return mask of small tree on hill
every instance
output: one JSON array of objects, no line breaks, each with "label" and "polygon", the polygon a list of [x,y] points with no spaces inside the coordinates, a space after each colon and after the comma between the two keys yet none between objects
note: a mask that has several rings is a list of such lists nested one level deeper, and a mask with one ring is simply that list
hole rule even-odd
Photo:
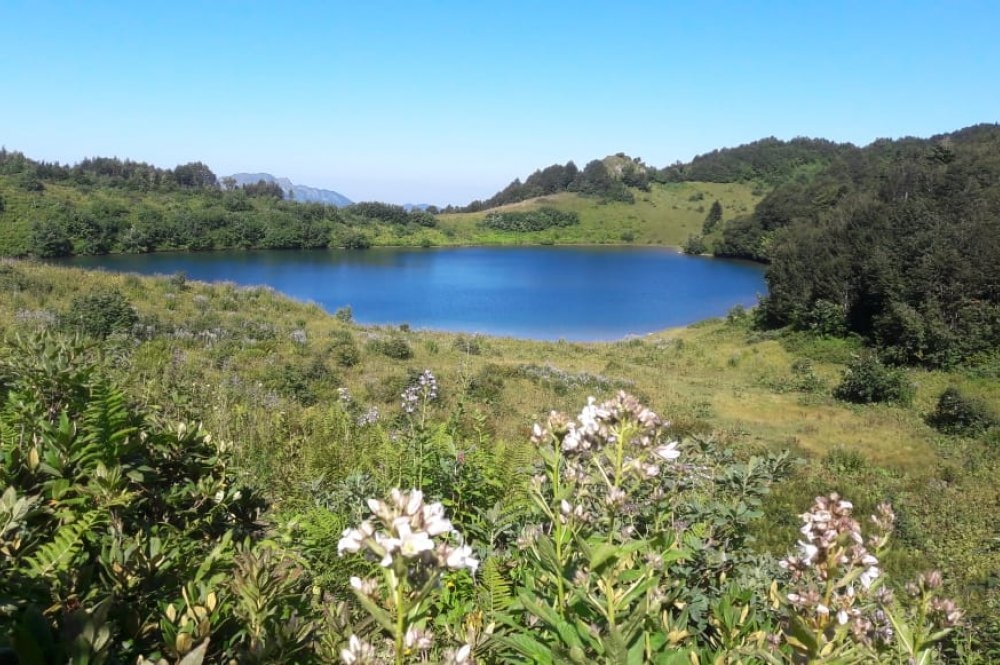
[{"label": "small tree on hill", "polygon": [[707,234],[711,233],[721,220],[723,212],[722,206],[718,200],[715,200],[710,208],[703,225],[703,234]]}]

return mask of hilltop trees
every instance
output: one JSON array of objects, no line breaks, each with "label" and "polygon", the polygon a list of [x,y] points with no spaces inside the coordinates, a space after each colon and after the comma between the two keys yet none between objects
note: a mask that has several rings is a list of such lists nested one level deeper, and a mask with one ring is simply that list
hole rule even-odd
[{"label": "hilltop trees", "polygon": [[608,158],[622,165],[613,172],[603,160],[591,160],[581,172],[572,160],[563,165],[555,164],[534,172],[523,183],[518,177],[494,196],[484,201],[474,201],[461,210],[465,212],[476,212],[538,197],[569,191],[606,200],[633,202],[634,198],[628,188],[648,189],[650,169],[638,159],[629,158],[623,154]]},{"label": "hilltop trees", "polygon": [[760,203],[752,219],[726,228],[724,246],[750,248],[745,257],[771,259],[767,277],[770,293],[761,306],[762,319],[771,324],[802,326],[821,303],[833,303],[839,310],[848,330],[882,347],[887,360],[944,367],[1000,349],[1000,125],[985,125],[928,140],[885,141],[866,148],[859,159],[837,163],[811,181],[782,186]]}]

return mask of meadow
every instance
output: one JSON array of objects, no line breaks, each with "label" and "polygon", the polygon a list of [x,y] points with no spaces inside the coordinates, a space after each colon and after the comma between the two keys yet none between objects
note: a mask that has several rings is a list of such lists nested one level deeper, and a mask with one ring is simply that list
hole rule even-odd
[{"label": "meadow", "polygon": [[[4,362],[18,364],[19,345],[39,335],[89,334],[87,345],[103,372],[157,423],[197,422],[214,440],[227,442],[233,485],[251,488],[268,509],[260,516],[271,538],[299,552],[314,592],[345,598],[347,575],[356,571],[337,557],[338,537],[361,516],[365,498],[383,496],[402,480],[447,493],[446,504],[479,556],[487,561],[500,542],[513,547],[513,533],[503,531],[536,510],[527,500],[542,446],[534,423],[551,423],[551,411],[573,414],[592,396],[602,403],[622,391],[634,396],[665,420],[663,435],[680,442],[681,455],[708,455],[704,468],[744,479],[743,507],[731,524],[746,525],[736,537],[743,557],[761,557],[739,571],[767,570],[801,538],[799,518],[816,496],[837,492],[852,501],[859,517],[890,500],[897,516],[892,549],[881,559],[890,580],[907,580],[928,569],[942,570],[946,590],[966,609],[969,622],[945,654],[962,662],[985,662],[997,654],[1000,551],[992,508],[1000,504],[1000,487],[994,481],[1000,464],[997,428],[968,436],[945,434],[927,424],[943,390],[953,387],[985,404],[1000,405],[1000,382],[983,368],[951,371],[905,370],[916,391],[908,404],[848,405],[832,396],[861,343],[800,332],[758,331],[741,308],[727,317],[616,343],[539,342],[353,324],[349,309],[329,315],[313,304],[296,303],[269,289],[188,281],[182,274],[152,278],[75,270],[7,259],[0,265],[0,325],[5,339]],[[545,659],[509,635],[496,650],[481,626],[473,635],[448,613],[473,611],[455,600],[430,599],[438,632],[470,640],[478,658],[505,663]],[[736,628],[732,644],[697,642],[717,629],[693,622],[669,646],[687,661],[690,653],[732,653],[735,660],[717,662],[755,662],[747,650],[763,648],[762,631]],[[524,574],[510,558],[484,566],[485,575],[465,590],[465,599],[497,594]],[[615,662],[610,646],[567,638],[541,606],[529,610],[561,638],[586,642],[581,649],[602,662]],[[491,614],[479,603],[472,614],[501,633],[503,611]],[[346,643],[348,633],[326,628],[333,654],[354,647]],[[582,234],[601,232],[595,217],[580,209]],[[198,643],[199,632],[174,651],[177,662]],[[767,598],[743,599],[743,607],[766,612]],[[650,222],[642,238],[672,241]],[[690,505],[722,500],[697,489]],[[444,218],[442,227],[469,225],[470,217]],[[628,657],[642,659],[658,646],[648,643]],[[705,199],[721,198],[729,185],[719,185]],[[757,481],[751,469],[760,468],[769,482]],[[373,630],[354,615],[354,629]],[[434,378],[433,399],[424,372]],[[400,396],[411,394],[415,411]]]},{"label": "meadow", "polygon": [[563,192],[491,209],[489,213],[530,210],[546,207],[578,213],[580,221],[578,225],[526,234],[496,233],[478,226],[488,212],[443,214],[438,216],[441,236],[433,239],[441,244],[649,244],[679,247],[692,235],[700,234],[708,211],[714,201],[720,201],[726,218],[750,214],[765,192],[752,183],[736,183],[685,182],[663,184],[651,183],[648,191],[636,190],[634,203],[601,200],[573,193]]}]

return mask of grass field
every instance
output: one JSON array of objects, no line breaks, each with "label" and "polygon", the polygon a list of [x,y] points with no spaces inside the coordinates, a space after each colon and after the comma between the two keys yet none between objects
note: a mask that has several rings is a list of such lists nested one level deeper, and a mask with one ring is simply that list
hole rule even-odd
[{"label": "grass field", "polygon": [[441,244],[535,244],[542,243],[565,244],[647,244],[679,246],[692,234],[700,234],[704,220],[713,201],[718,200],[722,206],[724,219],[749,214],[763,195],[756,194],[754,185],[745,183],[677,183],[664,185],[652,184],[649,192],[635,191],[635,204],[616,202],[603,203],[598,200],[571,193],[563,193],[529,200],[490,211],[525,210],[546,206],[579,213],[580,225],[531,233],[501,233],[477,227],[487,212],[448,214],[439,216]]},{"label": "grass field", "polygon": [[[0,326],[7,337],[59,326],[75,297],[117,288],[140,314],[139,333],[103,343],[108,366],[167,419],[198,419],[216,436],[236,443],[244,473],[268,492],[277,505],[292,500],[312,478],[339,479],[374,462],[402,421],[398,396],[418,372],[431,368],[442,387],[433,417],[459,420],[469,439],[455,445],[487,444],[527,454],[530,427],[553,409],[576,412],[591,394],[602,399],[624,388],[672,421],[676,435],[712,436],[744,454],[764,450],[788,450],[803,460],[796,475],[778,486],[760,534],[760,546],[781,553],[795,540],[796,514],[818,493],[838,490],[866,511],[882,500],[893,500],[901,520],[894,565],[909,571],[937,565],[946,571],[964,596],[990,598],[1000,564],[994,508],[1000,504],[1000,441],[995,433],[979,439],[944,436],[924,422],[942,390],[950,384],[995,406],[1000,404],[1000,381],[967,373],[908,371],[917,391],[913,405],[848,405],[830,396],[856,346],[849,342],[751,330],[747,318],[709,321],[640,338],[608,343],[541,342],[356,325],[266,289],[188,282],[178,277],[142,278],[5,260],[0,266]],[[384,439],[348,442],[331,415],[343,387],[361,407],[378,407]]]}]

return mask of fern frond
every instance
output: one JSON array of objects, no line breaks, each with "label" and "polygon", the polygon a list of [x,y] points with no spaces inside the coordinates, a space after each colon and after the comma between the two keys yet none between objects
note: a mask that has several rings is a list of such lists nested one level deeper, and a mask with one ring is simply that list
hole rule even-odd
[{"label": "fern frond", "polygon": [[98,512],[91,512],[83,515],[75,522],[60,527],[52,541],[40,546],[36,552],[26,558],[27,573],[32,576],[42,578],[65,571],[82,548],[85,535],[97,524],[102,520]]},{"label": "fern frond", "polygon": [[507,610],[514,601],[510,581],[504,576],[496,557],[488,557],[483,563],[479,576],[479,591],[480,605],[491,619],[499,613]]},{"label": "fern frond", "polygon": [[81,418],[79,430],[81,435],[75,445],[71,455],[72,461],[79,471],[89,470],[99,462],[110,464],[117,462],[124,453],[130,436],[137,430],[128,411],[125,394],[120,390],[104,382],[99,382],[92,389],[91,398],[86,405]]}]

